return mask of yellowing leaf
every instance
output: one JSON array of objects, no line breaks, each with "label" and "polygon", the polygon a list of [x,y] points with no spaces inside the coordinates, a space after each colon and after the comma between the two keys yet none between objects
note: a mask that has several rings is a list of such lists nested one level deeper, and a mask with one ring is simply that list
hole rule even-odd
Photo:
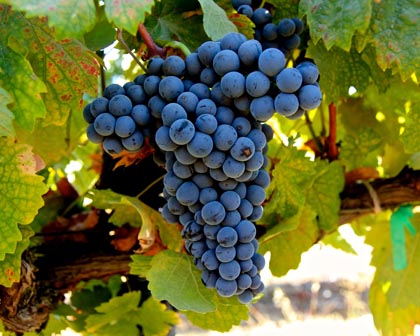
[{"label": "yellowing leaf", "polygon": [[151,268],[147,273],[147,278],[149,282],[149,289],[151,290],[153,297],[159,300],[166,300],[172,305],[178,309],[183,310],[190,310],[202,313],[210,312],[215,310],[215,305],[213,301],[213,294],[209,289],[205,288],[200,279],[201,275],[200,271],[194,266],[190,257],[184,254],[177,253],[170,250],[166,250],[154,256],[151,263]]},{"label": "yellowing leaf", "polygon": [[214,302],[216,306],[216,310],[215,311],[202,314],[192,311],[183,312],[193,324],[201,328],[215,330],[221,332],[228,332],[233,326],[238,325],[243,321],[247,320],[249,316],[248,314],[249,310],[248,305],[240,304],[235,296],[230,298],[223,298],[214,293]]},{"label": "yellowing leaf", "polygon": [[37,0],[9,0],[8,3],[12,5],[14,10],[18,10],[25,11],[27,17],[32,17],[37,16],[41,17],[46,16],[48,17],[48,25],[55,28],[57,39],[62,39],[68,37],[80,37],[92,28],[96,21],[96,14],[95,5],[93,0],[46,0],[41,1]]},{"label": "yellowing leaf", "polygon": [[[46,108],[44,102],[41,97],[41,93],[47,92],[46,86],[34,72],[29,62],[21,55],[10,48],[1,44],[0,38],[0,86],[7,90],[13,99],[13,103],[10,106],[10,110],[14,113],[17,124],[21,127],[29,131],[33,130],[35,123],[35,119],[46,116]],[[2,34],[4,25],[0,20],[0,34]],[[2,12],[2,7],[0,4],[0,15]]]},{"label": "yellowing leaf", "polygon": [[142,330],[145,336],[167,336],[172,326],[178,324],[178,318],[177,314],[173,311],[167,310],[165,305],[159,302],[152,297],[148,298],[138,310],[138,323],[142,326]]},{"label": "yellowing leaf", "polygon": [[12,99],[8,92],[2,88],[0,88],[0,137],[3,136],[14,136],[15,134],[13,123],[14,116],[12,112],[9,110],[8,106],[12,101]]},{"label": "yellowing leaf", "polygon": [[301,16],[306,15],[308,25],[310,29],[311,37],[315,45],[322,38],[328,50],[335,45],[349,52],[351,45],[353,36],[356,30],[363,34],[369,26],[372,8],[371,1],[367,0],[357,0],[349,1],[345,0],[333,1],[305,0],[299,2],[299,9]]},{"label": "yellowing leaf", "polygon": [[[11,36],[16,43],[24,43],[28,58],[36,75],[45,83],[48,93],[42,96],[48,112],[43,123],[44,127],[51,124],[61,126],[65,124],[71,111],[81,114],[83,93],[87,93],[92,96],[97,96],[97,80],[100,68],[94,54],[77,39],[64,39],[57,42],[54,30],[49,28],[45,19],[29,19],[17,12],[11,12],[7,24],[8,29],[7,34]],[[30,106],[28,110],[33,111],[36,106]]]},{"label": "yellowing leaf", "polygon": [[27,226],[20,226],[19,228],[22,235],[22,240],[18,241],[14,253],[7,253],[3,261],[0,261],[0,285],[7,287],[11,287],[14,282],[20,282],[21,266],[21,256],[24,251],[29,247],[30,241],[30,237],[34,234],[31,228]]},{"label": "yellowing leaf", "polygon": [[212,0],[199,0],[201,6],[203,11],[203,19],[204,29],[207,35],[213,40],[217,40],[221,38],[226,34],[230,32],[237,32],[238,30],[236,27],[228,18],[225,11],[220,7]]},{"label": "yellowing leaf", "polygon": [[0,261],[5,259],[7,253],[14,253],[16,249],[18,242],[22,240],[22,235],[19,229],[18,224],[26,225],[31,223],[38,210],[44,204],[42,196],[47,190],[46,186],[43,182],[43,178],[34,174],[35,159],[27,146],[14,143],[11,139],[5,138],[0,138],[0,204],[2,204],[0,211]]},{"label": "yellowing leaf", "polygon": [[286,219],[270,230],[259,239],[260,245],[259,253],[263,254],[270,251],[271,255],[269,266],[272,273],[276,276],[281,276],[285,274],[291,269],[297,268],[301,259],[301,254],[309,249],[316,241],[319,235],[319,229],[316,220],[316,213],[309,208],[305,208],[294,216]]},{"label": "yellowing leaf", "polygon": [[121,1],[105,0],[105,12],[107,17],[109,21],[114,23],[118,28],[123,29],[129,32],[130,34],[135,36],[137,32],[138,24],[144,22],[146,14],[151,12],[152,8],[154,5],[154,0],[129,0]]}]

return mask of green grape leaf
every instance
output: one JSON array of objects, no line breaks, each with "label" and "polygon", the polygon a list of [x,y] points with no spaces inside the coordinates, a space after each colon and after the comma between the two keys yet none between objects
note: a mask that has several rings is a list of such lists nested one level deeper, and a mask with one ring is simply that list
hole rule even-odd
[{"label": "green grape leaf", "polygon": [[272,182],[267,190],[267,197],[269,200],[265,206],[265,217],[279,216],[285,218],[295,215],[304,204],[306,199],[307,185],[315,173],[314,167],[314,163],[307,158],[304,151],[299,151],[296,147],[290,146],[282,146],[277,150],[276,157],[270,158],[275,166],[272,172]]},{"label": "green grape leaf", "polygon": [[100,305],[95,309],[99,314],[92,314],[86,318],[86,331],[95,335],[108,336],[120,334],[120,335],[133,336],[137,336],[139,331],[138,332],[137,324],[139,324],[139,310],[138,305],[140,301],[141,292],[135,291],[126,293],[121,296],[115,297],[108,301]]},{"label": "green grape leaf", "polygon": [[386,287],[374,280],[371,285],[369,291],[369,306],[372,313],[375,325],[378,330],[384,336],[407,335],[414,335],[414,326],[420,323],[420,307],[414,305],[410,305],[404,308],[398,309],[391,309],[385,291],[386,291]]},{"label": "green grape leaf", "polygon": [[202,8],[203,12],[203,19],[204,29],[206,33],[211,39],[215,41],[221,38],[226,34],[230,32],[237,32],[238,30],[236,27],[228,18],[225,11],[220,7],[212,0],[198,0]]},{"label": "green grape leaf", "polygon": [[321,242],[326,245],[345,252],[351,254],[357,255],[357,253],[349,242],[342,236],[338,230],[333,231],[333,232],[326,235],[322,238]]},{"label": "green grape leaf", "polygon": [[17,137],[20,142],[28,144],[33,147],[33,151],[43,159],[46,165],[50,165],[59,162],[63,157],[68,158],[74,149],[80,142],[80,138],[85,131],[86,125],[81,112],[77,111],[70,111],[66,124],[61,126],[55,125],[49,125],[45,126],[42,122],[37,122],[33,132],[28,132],[20,128],[16,128]]},{"label": "green grape leaf", "polygon": [[301,254],[309,249],[317,241],[319,234],[319,229],[316,220],[316,213],[308,207],[303,209],[292,217],[286,219],[265,233],[259,240],[260,246],[259,253],[263,254],[267,252],[271,253],[269,265],[272,274],[279,277],[285,274],[291,269],[297,268],[301,259]]},{"label": "green grape leaf", "polygon": [[268,0],[265,2],[271,3],[274,7],[273,22],[278,22],[282,19],[287,18],[299,17],[299,0],[291,0],[287,1],[279,0]]},{"label": "green grape leaf", "polygon": [[5,136],[13,136],[15,135],[15,131],[13,125],[14,114],[12,113],[8,107],[12,102],[13,101],[11,97],[8,93],[7,91],[0,87],[0,137]]},{"label": "green grape leaf", "polygon": [[378,155],[381,154],[381,150],[384,145],[384,139],[374,130],[370,128],[361,127],[356,134],[348,134],[344,136],[340,152],[340,159],[342,159],[346,167],[349,171],[359,167],[375,167],[378,165],[377,160]]},{"label": "green grape leaf", "polygon": [[19,228],[22,238],[19,242],[18,240],[14,253],[7,253],[4,259],[0,263],[0,285],[7,287],[11,287],[14,282],[20,282],[21,266],[21,256],[24,251],[29,247],[30,243],[30,238],[34,233],[30,227],[21,225]]},{"label": "green grape leaf", "polygon": [[406,116],[406,121],[404,127],[404,131],[401,137],[401,141],[404,146],[404,150],[408,153],[414,153],[420,151],[420,134],[418,130],[418,126],[420,121],[420,103],[416,103],[412,105],[411,104],[409,113]]},{"label": "green grape leaf", "polygon": [[[405,247],[407,258],[407,264],[404,269],[396,271],[394,268],[394,259],[393,250],[391,242],[391,229],[389,224],[390,218],[388,212],[386,216],[382,216],[374,221],[371,229],[366,235],[366,243],[374,247],[373,251],[371,264],[376,267],[375,279],[374,280],[383,290],[390,309],[393,310],[404,309],[412,305],[420,307],[420,290],[418,287],[418,281],[420,266],[420,234],[412,235],[407,231],[405,233]],[[418,233],[420,229],[420,214],[415,214],[411,219],[411,223]]]},{"label": "green grape leaf", "polygon": [[119,194],[110,190],[94,190],[89,193],[89,197],[93,200],[92,206],[101,209],[115,209],[109,220],[110,222],[117,226],[122,226],[128,223],[134,227],[141,227],[145,219],[149,214],[150,208],[148,207],[135,197]]},{"label": "green grape leaf", "polygon": [[43,182],[43,177],[35,175],[37,161],[28,146],[19,144],[8,138],[0,138],[0,191],[0,202],[2,205],[0,212],[0,261],[4,259],[7,253],[14,253],[18,242],[22,240],[22,235],[18,227],[18,224],[26,225],[31,223],[38,211],[44,204],[42,196],[47,190],[46,186]]},{"label": "green grape leaf", "polygon": [[110,22],[106,18],[104,6],[100,6],[102,7],[97,8],[97,14],[98,18],[95,25],[89,32],[85,33],[84,38],[85,45],[91,50],[97,50],[104,49],[115,41],[116,37],[116,32],[114,28]]},{"label": "green grape leaf", "polygon": [[193,264],[191,257],[170,250],[166,250],[154,256],[151,263],[151,268],[147,273],[147,278],[149,282],[149,288],[154,298],[158,300],[166,300],[177,309],[182,310],[190,310],[202,313],[214,311],[216,307],[213,301],[213,293],[203,286],[201,279],[201,273]]},{"label": "green grape leaf", "polygon": [[214,330],[220,332],[226,332],[231,330],[232,326],[239,325],[242,321],[246,321],[249,316],[249,310],[248,306],[240,303],[239,302],[236,297],[226,298],[221,297],[214,292],[214,302],[216,306],[216,311],[205,313],[200,313],[189,311],[183,312],[191,323],[203,329],[210,330]]},{"label": "green grape leaf", "polygon": [[154,5],[154,0],[130,0],[120,1],[108,0],[104,0],[105,6],[105,12],[107,17],[109,21],[114,23],[118,28],[123,29],[130,33],[131,35],[136,36],[137,31],[139,23],[143,23],[145,19],[146,14],[151,13],[152,9]]},{"label": "green grape leaf", "polygon": [[339,47],[347,51],[351,49],[353,35],[358,31],[363,34],[369,26],[372,8],[371,1],[367,0],[356,0],[348,1],[344,0],[336,1],[304,0],[299,2],[299,11],[301,16],[307,15],[307,23],[309,27],[312,41],[315,45],[322,38],[328,51],[334,46]]},{"label": "green grape leaf", "polygon": [[129,266],[130,266],[130,274],[137,275],[141,276],[139,277],[147,278],[147,273],[151,268],[152,257],[138,254],[135,254],[131,256],[132,261]]},{"label": "green grape leaf", "polygon": [[12,5],[14,10],[25,11],[25,16],[29,18],[32,17],[48,17],[48,26],[53,27],[56,33],[57,39],[62,39],[70,37],[79,38],[93,27],[96,21],[96,12],[95,5],[93,0],[82,1],[78,0],[49,0],[45,1],[31,0],[8,0],[7,2]]},{"label": "green grape leaf", "polygon": [[[4,88],[11,96],[14,102],[10,105],[10,109],[14,114],[16,123],[21,127],[29,131],[33,131],[35,124],[35,119],[45,117],[46,113],[46,108],[44,102],[41,97],[41,93],[48,91],[45,85],[41,80],[34,72],[29,62],[21,55],[10,48],[2,45],[0,39],[0,86]],[[0,35],[3,34],[5,27],[4,23],[0,21]],[[0,13],[5,9],[0,4]]]},{"label": "green grape leaf", "polygon": [[383,70],[397,66],[403,80],[408,79],[414,72],[419,76],[420,55],[418,51],[418,46],[416,42],[420,40],[420,7],[417,0],[403,0],[401,1],[373,2],[372,13],[371,33],[377,53],[377,60],[379,65]]},{"label": "green grape leaf", "polygon": [[[203,18],[200,7],[198,2],[193,1],[173,0],[174,1],[157,2],[153,10],[152,15],[148,16],[145,22],[145,25],[155,41],[160,45],[164,45],[169,42],[175,40],[182,42],[191,50],[196,50],[203,42],[209,40],[204,30],[203,23]],[[188,20],[188,24],[184,23]]]},{"label": "green grape leaf", "polygon": [[[43,94],[42,96],[48,111],[43,126],[51,124],[61,126],[65,124],[69,116],[70,111],[81,114],[83,93],[87,93],[92,96],[96,96],[97,80],[99,73],[100,67],[95,55],[79,41],[75,39],[64,39],[56,42],[54,31],[50,29],[45,21],[37,18],[28,19],[20,13],[12,12],[8,21],[9,30],[7,33],[15,43],[16,48],[22,48],[16,45],[17,41],[24,41],[27,52],[27,57],[31,64],[34,72],[45,83],[48,94]],[[36,106],[32,106],[27,109],[35,112]]]},{"label": "green grape leaf", "polygon": [[344,170],[340,163],[336,161],[329,163],[328,162],[319,160],[316,167],[317,173],[314,178],[312,184],[308,189],[307,200],[306,204],[316,211],[317,215],[317,218],[320,229],[328,232],[336,228],[338,224],[339,212],[341,203],[340,194],[344,187]]},{"label": "green grape leaf", "polygon": [[167,310],[164,304],[159,302],[152,297],[151,297],[146,300],[138,310],[138,323],[142,326],[142,330],[145,336],[164,336],[168,335],[172,326],[178,324],[178,317],[176,312]]},{"label": "green grape leaf", "polygon": [[339,101],[343,97],[348,97],[348,91],[351,86],[355,87],[359,93],[363,93],[368,86],[370,73],[370,68],[363,60],[361,54],[352,48],[349,53],[337,47],[332,47],[328,52],[322,42],[314,45],[311,41],[308,45],[307,56],[313,58],[319,69],[322,74],[320,81],[321,90],[326,94],[326,103]]}]

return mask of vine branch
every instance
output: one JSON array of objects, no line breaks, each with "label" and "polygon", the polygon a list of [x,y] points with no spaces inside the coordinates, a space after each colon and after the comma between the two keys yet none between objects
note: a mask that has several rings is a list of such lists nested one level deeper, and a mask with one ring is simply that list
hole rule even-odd
[{"label": "vine branch", "polygon": [[166,56],[166,51],[165,49],[158,46],[154,41],[152,37],[144,25],[144,24],[140,23],[138,26],[138,32],[141,37],[146,45],[148,49],[148,58],[154,57],[155,56],[159,56],[163,58]]}]

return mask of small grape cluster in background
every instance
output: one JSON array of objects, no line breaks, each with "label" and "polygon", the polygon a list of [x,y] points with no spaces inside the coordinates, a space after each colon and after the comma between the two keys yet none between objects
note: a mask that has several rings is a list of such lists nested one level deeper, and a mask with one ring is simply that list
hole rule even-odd
[{"label": "small grape cluster in background", "polygon": [[273,138],[273,130],[266,122],[276,113],[290,119],[300,118],[305,112],[319,106],[323,97],[318,84],[319,73],[315,64],[307,60],[294,67],[286,67],[287,54],[299,45],[303,24],[299,19],[284,19],[273,25],[270,12],[263,8],[254,9],[251,1],[237,0],[232,3],[237,11],[250,17],[256,25],[255,39],[249,40],[241,33],[229,33],[218,41],[207,41],[184,59],[173,55],[164,59],[157,57],[149,60],[147,72],[122,86],[113,83],[105,89],[104,95],[86,106],[84,116],[88,123],[87,136],[92,142],[103,143],[104,150],[111,155],[125,150],[135,152],[141,149],[146,140],[157,149],[153,156],[157,164],[163,164],[166,169],[163,194],[167,202],[161,212],[167,222],[181,224],[186,251],[193,256],[194,264],[202,273],[201,280],[206,287],[215,289],[221,297],[230,297],[236,295],[241,303],[248,303],[265,288],[259,273],[265,265],[264,257],[258,252],[255,223],[263,216],[263,205],[270,180],[268,172],[267,143]]}]

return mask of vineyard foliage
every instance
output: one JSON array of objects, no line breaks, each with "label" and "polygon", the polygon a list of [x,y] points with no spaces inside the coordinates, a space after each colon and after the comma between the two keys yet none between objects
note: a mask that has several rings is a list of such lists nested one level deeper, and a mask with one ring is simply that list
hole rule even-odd
[{"label": "vineyard foliage", "polygon": [[[193,324],[205,329],[227,331],[248,317],[249,305],[240,304],[235,298],[223,298],[202,285],[199,272],[184,249],[178,228],[165,222],[159,213],[135,197],[95,187],[101,174],[103,149],[87,140],[83,106],[102,95],[105,84],[129,82],[145,71],[137,63],[147,64],[148,50],[138,31],[139,23],[145,27],[157,45],[171,53],[180,55],[187,50],[193,51],[205,41],[219,39],[229,32],[240,32],[249,38],[253,37],[254,25],[245,15],[237,14],[229,0],[186,0],[64,1],[0,0],[0,227],[0,285],[7,288],[20,281],[21,258],[25,250],[41,245],[45,227],[60,220],[69,219],[75,208],[87,214],[101,212],[110,214],[108,220],[117,231],[128,223],[139,235],[140,249],[124,251],[131,253],[130,274],[148,280],[149,298],[138,290],[121,292],[123,285],[119,276],[76,284],[70,301],[57,306],[41,334],[48,335],[69,327],[85,335],[138,335],[140,325],[143,335],[166,335],[178,321],[177,311],[183,312]],[[318,67],[323,98],[321,106],[297,120],[290,120],[278,115],[269,120],[275,135],[268,148],[270,182],[264,207],[264,216],[259,221],[259,253],[270,255],[269,269],[278,278],[298,267],[302,253],[337,231],[341,223],[341,194],[346,184],[361,179],[365,184],[377,178],[392,178],[408,167],[414,170],[420,169],[420,52],[420,3],[416,0],[393,1],[345,0],[328,1],[316,0],[267,0],[262,3],[271,10],[276,22],[283,18],[299,17],[306,23],[300,46],[291,56],[290,63],[302,55],[313,60]],[[357,234],[365,237],[365,242],[373,247],[372,265],[377,268],[368,297],[376,327],[385,335],[410,335],[420,320],[420,251],[419,242],[420,218],[413,203],[361,217],[350,223]],[[78,195],[71,207],[64,208],[59,197],[47,197],[59,190],[64,177]],[[138,163],[134,158],[120,158],[119,164]],[[336,235],[327,243],[339,247],[340,236]],[[146,184],[152,186],[156,181],[151,180]],[[97,219],[93,226],[102,224]]]}]

